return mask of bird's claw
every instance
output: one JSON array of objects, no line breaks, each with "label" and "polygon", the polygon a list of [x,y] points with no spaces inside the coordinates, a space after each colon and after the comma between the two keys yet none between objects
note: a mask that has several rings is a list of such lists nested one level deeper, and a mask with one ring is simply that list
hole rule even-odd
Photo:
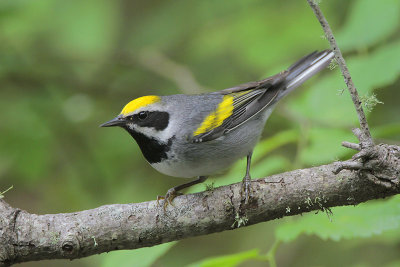
[{"label": "bird's claw", "polygon": [[173,188],[172,188],[168,190],[165,196],[157,196],[157,207],[159,206],[159,202],[160,200],[164,200],[163,208],[165,212],[168,205],[174,206],[172,202],[175,197],[179,195],[182,195],[182,193],[178,192]]}]

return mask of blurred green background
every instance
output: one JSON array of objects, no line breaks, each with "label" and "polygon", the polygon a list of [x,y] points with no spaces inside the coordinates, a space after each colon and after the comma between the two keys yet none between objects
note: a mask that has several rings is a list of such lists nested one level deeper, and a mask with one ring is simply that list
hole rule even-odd
[{"label": "blurred green background", "polygon": [[[69,212],[93,208],[106,204],[138,202],[152,200],[183,180],[161,175],[147,164],[130,136],[120,129],[100,129],[98,125],[114,117],[128,101],[143,95],[207,92],[266,77],[282,70],[307,53],[329,47],[321,28],[306,1],[232,0],[228,1],[194,0],[157,1],[105,0],[0,0],[0,192],[14,185],[5,195],[5,200],[15,207],[39,214]],[[331,220],[323,213],[291,217],[234,230],[133,251],[118,251],[72,261],[62,260],[25,263],[21,266],[179,266],[192,264],[198,266],[265,266],[273,254],[278,266],[400,266],[400,197],[373,201],[354,207],[334,208]],[[269,120],[261,142],[257,147],[252,173],[253,178],[349,158],[354,152],[340,146],[341,141],[356,141],[349,129],[358,125],[355,112],[339,71],[335,69],[325,71],[294,92],[279,105]],[[400,0],[323,0],[321,6],[336,35],[359,91],[369,107],[373,105],[372,93],[382,102],[367,114],[375,141],[400,145],[400,22]],[[245,161],[240,161],[227,173],[209,180],[217,186],[240,181],[244,173]],[[205,186],[199,185],[190,191],[203,191]]]}]

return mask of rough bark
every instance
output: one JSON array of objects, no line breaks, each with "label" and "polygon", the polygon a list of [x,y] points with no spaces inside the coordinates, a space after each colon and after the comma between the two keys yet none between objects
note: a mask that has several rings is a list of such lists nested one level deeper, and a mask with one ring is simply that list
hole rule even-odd
[{"label": "rough bark", "polygon": [[[240,195],[241,183],[224,186],[210,191],[176,197],[173,206],[168,206],[166,211],[154,201],[131,204],[120,204],[108,205],[89,210],[71,213],[41,215],[31,214],[25,211],[10,207],[4,200],[0,200],[0,265],[10,265],[14,263],[47,259],[75,259],[113,250],[132,249],[151,246],[175,240],[233,229],[246,222],[246,226],[279,218],[316,210],[326,211],[330,207],[357,204],[368,200],[388,197],[400,193],[399,181],[400,171],[400,147],[379,145],[375,156],[371,156],[368,162],[375,166],[380,166],[381,170],[371,168],[360,171],[343,170],[338,172],[338,168],[353,161],[341,162],[288,172],[252,181],[252,197],[249,204],[245,205]],[[366,174],[377,179],[386,179],[391,186],[377,186]]]}]

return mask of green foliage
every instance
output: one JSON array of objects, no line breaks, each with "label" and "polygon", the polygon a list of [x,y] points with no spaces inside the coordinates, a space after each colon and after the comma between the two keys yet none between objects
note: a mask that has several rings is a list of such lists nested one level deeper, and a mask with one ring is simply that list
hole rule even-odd
[{"label": "green foliage", "polygon": [[398,79],[400,72],[400,62],[394,60],[393,56],[400,54],[400,39],[395,39],[380,47],[367,55],[365,54],[357,56],[349,59],[349,67],[354,81],[358,89],[361,94],[369,93],[375,89],[384,87],[394,83]]},{"label": "green foliage", "polygon": [[148,248],[142,248],[134,250],[128,251],[130,250],[124,251],[116,251],[112,253],[106,255],[102,255],[103,260],[101,266],[102,267],[112,267],[116,266],[125,267],[133,266],[142,267],[149,266],[170,249],[176,242],[171,242]]},{"label": "green foliage", "polygon": [[400,124],[396,123],[393,123],[389,124],[374,128],[372,131],[373,136],[379,137],[382,138],[386,138],[398,135],[400,134]]},{"label": "green foliage", "polygon": [[276,251],[280,243],[279,241],[273,244],[269,251],[265,254],[261,254],[258,249],[254,249],[249,251],[237,253],[235,254],[223,256],[209,258],[200,262],[194,263],[187,266],[194,267],[211,267],[216,266],[214,267],[221,266],[227,267],[234,266],[239,266],[245,263],[250,264],[249,261],[255,261],[268,262],[270,267],[276,267],[276,262],[275,257]]},{"label": "green foliage", "polygon": [[[253,159],[256,161],[263,158],[274,150],[291,143],[298,141],[299,136],[299,132],[294,129],[290,129],[292,130],[281,131],[274,135],[261,141],[256,147],[253,153]],[[267,128],[268,131],[268,125],[266,128]]]},{"label": "green foliage", "polygon": [[345,156],[348,151],[347,149],[341,146],[341,142],[345,140],[352,142],[357,142],[356,138],[348,130],[344,130],[335,128],[321,127],[312,127],[308,132],[308,136],[309,142],[308,146],[303,149],[300,153],[300,157],[303,163],[310,164],[321,164],[334,161],[339,157]]},{"label": "green foliage", "polygon": [[373,0],[358,0],[353,2],[350,10],[351,14],[347,19],[341,31],[336,34],[340,48],[343,51],[365,49],[387,39],[398,30],[398,25],[400,17],[400,2],[397,0],[383,0],[379,1]]},{"label": "green foliage", "polygon": [[264,261],[268,260],[266,256],[260,255],[259,250],[255,249],[253,250],[247,251],[225,256],[216,257],[207,259],[198,263],[194,263],[189,265],[191,267],[217,267],[221,266],[228,267],[233,267],[248,261],[251,260]]},{"label": "green foliage", "polygon": [[334,215],[331,222],[323,213],[313,214],[306,214],[298,218],[287,218],[284,223],[280,224],[276,230],[276,236],[278,240],[287,242],[294,241],[300,234],[315,235],[325,240],[330,239],[335,241],[339,241],[343,239],[360,238],[368,238],[374,235],[378,235],[386,231],[396,229],[400,231],[400,197],[396,196],[387,201],[377,201],[361,204],[355,207],[338,207],[332,209]]},{"label": "green foliage", "polygon": [[386,267],[396,267],[400,266],[400,261],[395,261],[390,263],[386,265],[384,266]]}]

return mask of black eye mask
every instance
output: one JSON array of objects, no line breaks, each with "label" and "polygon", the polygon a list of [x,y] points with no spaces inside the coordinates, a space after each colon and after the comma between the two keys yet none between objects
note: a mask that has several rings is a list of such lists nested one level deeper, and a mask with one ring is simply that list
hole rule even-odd
[{"label": "black eye mask", "polygon": [[154,128],[154,129],[159,131],[163,130],[168,127],[169,121],[169,115],[167,112],[155,111],[147,112],[149,111],[143,111],[139,113],[128,117],[127,116],[127,120],[132,122],[141,127],[145,127]]}]

